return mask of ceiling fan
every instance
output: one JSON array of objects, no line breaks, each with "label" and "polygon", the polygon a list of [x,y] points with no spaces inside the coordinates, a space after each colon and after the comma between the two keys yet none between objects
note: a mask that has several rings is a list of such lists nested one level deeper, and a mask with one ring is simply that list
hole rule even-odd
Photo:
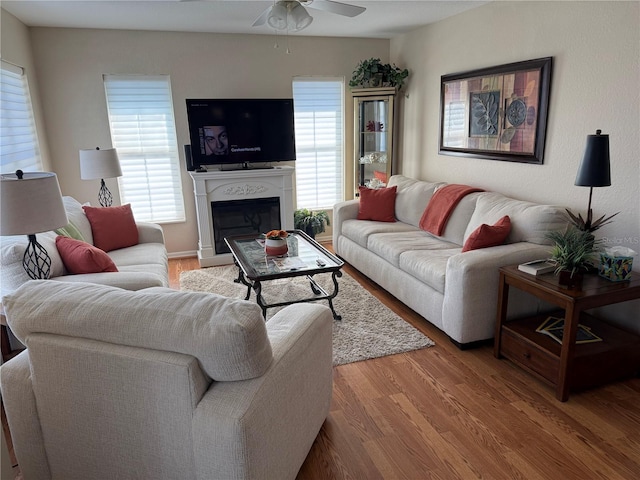
[{"label": "ceiling fan", "polygon": [[366,8],[334,1],[330,0],[278,0],[271,6],[266,9],[256,20],[252,26],[260,26],[266,23],[273,28],[277,30],[286,30],[292,32],[299,31],[307,27],[311,23],[313,19],[306,10],[305,7],[329,12],[348,17],[354,17],[364,12]]}]

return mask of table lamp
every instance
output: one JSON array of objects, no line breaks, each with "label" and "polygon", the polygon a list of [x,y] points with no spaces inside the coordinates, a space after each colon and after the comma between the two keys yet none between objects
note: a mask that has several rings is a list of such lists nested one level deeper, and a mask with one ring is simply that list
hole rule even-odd
[{"label": "table lamp", "polygon": [[587,216],[585,221],[579,213],[577,217],[568,210],[567,211],[578,228],[585,231],[592,232],[609,223],[610,219],[619,213],[618,212],[606,218],[606,214],[594,221],[591,207],[593,187],[611,186],[609,143],[609,135],[602,135],[599,128],[594,135],[588,135],[586,149],[576,177],[575,186],[586,186],[590,187]]},{"label": "table lamp", "polygon": [[96,149],[92,149],[80,150],[79,155],[80,161],[81,179],[86,180],[101,179],[101,186],[99,192],[99,202],[102,207],[107,207],[112,205],[113,198],[111,193],[105,183],[104,178],[113,178],[122,176],[122,172],[115,148],[101,150],[97,147]]},{"label": "table lamp", "polygon": [[31,279],[46,279],[50,277],[51,260],[45,248],[37,242],[35,234],[66,226],[68,222],[57,178],[54,173],[46,172],[24,172],[18,169],[15,174],[1,174],[0,203],[1,209],[0,232],[2,236],[27,234],[29,243],[23,257],[23,267]]}]

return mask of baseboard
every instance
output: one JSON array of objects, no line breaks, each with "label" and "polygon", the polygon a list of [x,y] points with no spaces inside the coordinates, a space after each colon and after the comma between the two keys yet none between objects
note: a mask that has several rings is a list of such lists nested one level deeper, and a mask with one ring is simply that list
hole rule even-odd
[{"label": "baseboard", "polygon": [[167,257],[170,259],[186,258],[197,257],[197,251],[193,250],[195,251],[175,252],[167,253]]}]

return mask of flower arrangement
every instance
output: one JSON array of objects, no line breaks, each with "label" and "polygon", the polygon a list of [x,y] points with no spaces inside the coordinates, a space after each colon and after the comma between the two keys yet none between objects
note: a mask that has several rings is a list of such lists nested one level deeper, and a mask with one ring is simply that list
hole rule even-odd
[{"label": "flower arrangement", "polygon": [[278,240],[279,240],[287,238],[288,234],[285,230],[272,230],[263,235],[267,238],[265,239]]}]

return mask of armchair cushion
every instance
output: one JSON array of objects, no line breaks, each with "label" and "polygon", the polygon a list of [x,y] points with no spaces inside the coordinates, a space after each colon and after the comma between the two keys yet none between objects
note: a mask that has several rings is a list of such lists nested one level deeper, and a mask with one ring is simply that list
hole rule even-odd
[{"label": "armchair cushion", "polygon": [[18,339],[28,347],[31,334],[44,333],[89,339],[116,344],[182,353],[196,357],[207,375],[214,380],[227,381],[244,380],[260,376],[268,369],[272,359],[272,353],[260,307],[255,303],[227,298],[213,294],[190,292],[133,292],[103,285],[35,280],[24,284],[13,293],[4,297],[3,302],[10,327]]}]

